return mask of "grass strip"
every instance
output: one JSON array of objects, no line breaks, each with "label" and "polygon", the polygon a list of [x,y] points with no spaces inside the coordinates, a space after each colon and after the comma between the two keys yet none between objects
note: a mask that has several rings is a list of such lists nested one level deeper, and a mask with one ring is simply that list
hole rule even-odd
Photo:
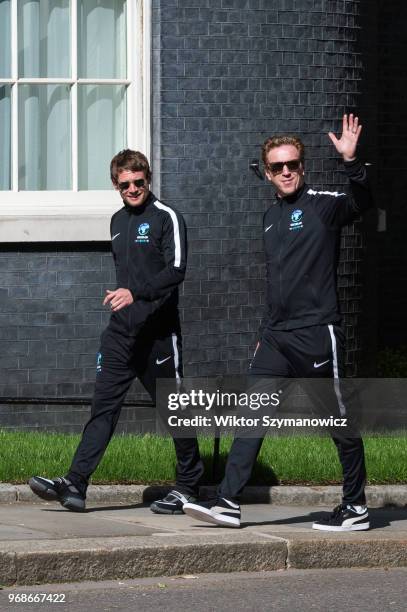
[{"label": "grass strip", "polygon": [[[341,482],[341,469],[334,444],[328,437],[291,435],[267,437],[264,442],[250,484],[270,485],[275,484],[332,484]],[[152,434],[140,435],[120,435],[114,436],[101,463],[91,479],[94,484],[120,483],[127,484],[153,484],[175,482],[175,456],[172,439]],[[6,432],[0,430],[0,482],[25,483],[34,474],[49,477],[64,475],[67,471],[80,438],[79,435],[21,432]],[[369,484],[396,484],[407,483],[407,436],[402,434],[388,436],[364,436]],[[199,437],[201,453],[205,464],[204,483],[212,483],[213,437]],[[220,448],[221,452],[218,477],[222,477],[227,456],[232,440],[231,435],[221,438]]]}]

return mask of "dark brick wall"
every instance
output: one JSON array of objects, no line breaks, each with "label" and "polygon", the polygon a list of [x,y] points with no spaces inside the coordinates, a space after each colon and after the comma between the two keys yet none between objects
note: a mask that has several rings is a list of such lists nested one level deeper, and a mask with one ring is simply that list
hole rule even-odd
[{"label": "dark brick wall", "polygon": [[[187,371],[190,375],[244,372],[256,340],[256,333],[262,310],[264,272],[261,239],[261,219],[271,194],[271,187],[259,182],[248,170],[249,160],[259,156],[259,146],[272,133],[292,132],[301,134],[307,147],[307,181],[317,187],[336,188],[345,182],[336,153],[326,135],[329,130],[338,130],[343,112],[357,110],[364,84],[363,59],[359,41],[363,25],[360,1],[256,0],[154,0],[154,161],[160,169],[155,185],[162,198],[173,202],[185,213],[190,229],[190,281],[185,284],[184,330],[187,346]],[[349,373],[356,373],[361,350],[361,339],[356,332],[361,305],[360,261],[362,257],[362,235],[356,225],[344,232],[339,283],[342,308],[346,316]],[[372,41],[370,24],[363,38]]]},{"label": "dark brick wall", "polygon": [[95,368],[95,357],[101,328],[107,319],[101,304],[105,289],[114,285],[114,274],[110,254],[105,246],[62,245],[59,249],[56,245],[32,245],[28,247],[2,247],[0,254],[0,333],[2,341],[2,353],[0,357],[0,397],[39,397],[86,396],[92,393]]},{"label": "dark brick wall", "polygon": [[[190,376],[244,372],[253,350],[263,306],[264,280],[261,221],[273,190],[258,179],[247,169],[250,160],[259,156],[260,144],[272,133],[291,132],[301,134],[307,147],[307,181],[316,188],[336,188],[345,182],[337,155],[326,135],[329,130],[339,131],[341,114],[359,109],[367,117],[365,147],[368,153],[374,150],[375,102],[372,98],[372,50],[375,45],[377,19],[370,11],[362,12],[364,2],[352,0],[153,0],[153,190],[164,200],[176,205],[188,221],[190,246],[189,269],[181,300],[184,340],[185,373]],[[0,252],[0,333],[3,349],[0,359],[0,395],[13,397],[91,395],[94,378],[94,359],[100,333],[108,316],[100,306],[104,289],[113,283],[113,269],[107,245],[73,245],[12,246]],[[339,280],[341,301],[347,324],[349,373],[356,373],[364,340],[356,330],[360,328],[363,247],[367,238],[357,225],[346,230],[343,238]],[[376,327],[365,334],[376,335]]]},{"label": "dark brick wall", "polygon": [[[0,404],[0,428],[9,431],[15,430],[32,431],[56,431],[66,433],[81,433],[85,424],[89,417],[90,406],[66,405],[57,405],[48,403],[35,404],[31,403],[21,404]],[[123,406],[116,433],[141,433],[153,432],[157,431],[156,411],[150,407]]]},{"label": "dark brick wall", "polygon": [[[115,275],[109,244],[94,244],[6,246],[0,248],[0,335],[2,351],[0,357],[0,398],[51,398],[92,397],[95,375],[95,357],[98,349],[100,333],[107,323],[109,314],[101,304],[106,288],[115,287]],[[89,415],[90,406],[24,403],[16,404],[3,401],[0,405],[0,427],[7,429],[22,428],[26,430],[39,429],[80,432]],[[151,408],[129,406],[122,410],[118,432],[143,432],[155,430],[157,416]],[[135,383],[127,397],[133,402],[150,400],[139,384]]]}]

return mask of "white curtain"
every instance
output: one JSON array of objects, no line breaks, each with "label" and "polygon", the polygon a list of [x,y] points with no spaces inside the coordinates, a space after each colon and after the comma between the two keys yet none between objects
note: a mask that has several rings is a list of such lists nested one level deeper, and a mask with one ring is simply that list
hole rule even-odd
[{"label": "white curtain", "polygon": [[[70,88],[65,85],[27,85],[19,85],[19,188],[25,190],[61,190],[71,188],[70,95]],[[70,28],[70,0],[18,0],[18,68],[20,77],[31,78],[69,78],[71,71]]]},{"label": "white curtain", "polygon": [[126,146],[126,120],[125,87],[112,85],[80,85],[78,92],[79,136],[78,142],[79,152],[79,189],[106,189],[111,187],[109,169],[110,161],[114,154]]},{"label": "white curtain", "polygon": [[70,74],[70,0],[18,0],[19,64],[19,77],[63,77],[68,78]]},{"label": "white curtain", "polygon": [[71,146],[70,129],[71,125],[70,108],[70,88],[66,85],[21,85],[19,91],[19,116],[20,120],[19,139],[19,188],[23,190],[65,190],[71,188]]},{"label": "white curtain", "polygon": [[10,90],[10,86],[0,86],[0,190],[9,190],[11,187],[11,113]]},{"label": "white curtain", "polygon": [[[19,76],[27,78],[71,78],[71,38],[70,3],[76,1],[78,8],[78,76],[84,78],[126,78],[126,39],[125,0],[40,0],[18,0],[18,60]],[[71,87],[63,84],[19,84],[19,188],[23,190],[63,190],[72,188],[71,129]],[[84,85],[78,84],[78,159],[72,162],[78,164],[79,189],[105,189],[110,187],[109,163],[115,153],[126,146],[126,87],[117,85]],[[4,106],[0,107],[0,128],[8,119],[10,96],[4,94]],[[10,160],[10,143],[5,142],[0,151],[0,161]],[[5,162],[0,185],[6,184],[9,173]],[[10,3],[0,1],[0,20]],[[0,51],[4,43],[0,39]]]},{"label": "white curtain", "polygon": [[78,44],[79,48],[78,59],[79,63],[78,70],[79,76],[83,78],[126,78],[126,43],[125,0],[81,0],[78,15]]},{"label": "white curtain", "polygon": [[[126,146],[126,90],[125,86],[105,85],[79,85],[78,94],[78,105],[79,189],[106,189],[110,187],[109,168],[110,161],[114,154]],[[125,0],[83,0],[78,11],[78,75],[83,78],[126,78],[126,37]]]},{"label": "white curtain", "polygon": [[[9,85],[0,86],[0,190],[9,190],[11,187],[11,99],[10,95],[11,91]],[[10,7],[10,0],[0,0],[0,77],[5,78],[10,78],[11,74],[11,30]]]},{"label": "white curtain", "polygon": [[0,0],[0,78],[10,78],[11,74],[11,35],[10,0]]}]

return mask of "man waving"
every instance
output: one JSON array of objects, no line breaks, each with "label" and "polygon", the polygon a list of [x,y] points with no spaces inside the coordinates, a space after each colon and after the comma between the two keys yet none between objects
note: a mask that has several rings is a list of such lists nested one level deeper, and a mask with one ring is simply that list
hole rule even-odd
[{"label": "man waving", "polygon": [[[344,336],[338,302],[336,276],[341,228],[351,222],[372,205],[365,167],[356,157],[356,148],[362,129],[357,116],[343,116],[343,131],[339,139],[331,132],[329,137],[343,160],[344,170],[349,180],[349,193],[321,191],[310,188],[305,182],[304,145],[297,136],[273,136],[264,142],[262,153],[266,176],[276,189],[276,197],[264,216],[263,230],[267,269],[267,313],[260,328],[259,339],[250,369],[250,375],[275,378],[332,378],[331,400],[337,415],[346,415],[346,408],[338,380],[344,375]],[[343,499],[328,518],[314,523],[314,529],[340,531],[369,529],[369,522],[365,494],[366,475],[363,442],[359,436],[348,437],[335,431],[332,436],[337,449],[343,472]],[[240,526],[239,497],[250,476],[263,440],[261,437],[236,437],[229,455],[224,478],[219,488],[217,498],[204,503],[188,503],[183,506],[186,513],[204,521],[234,527]],[[321,404],[321,399],[314,393],[315,404]]]}]

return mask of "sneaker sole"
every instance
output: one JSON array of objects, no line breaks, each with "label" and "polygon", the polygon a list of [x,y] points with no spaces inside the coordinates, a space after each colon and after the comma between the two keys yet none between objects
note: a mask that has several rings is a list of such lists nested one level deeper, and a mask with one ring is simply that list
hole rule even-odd
[{"label": "sneaker sole", "polygon": [[42,499],[49,501],[58,501],[58,496],[56,492],[52,489],[48,488],[46,484],[38,481],[34,478],[31,478],[28,483],[33,493],[40,497]]},{"label": "sneaker sole", "polygon": [[212,524],[228,527],[240,528],[240,519],[225,516],[225,515],[217,513],[212,513],[209,509],[207,510],[198,505],[192,504],[184,504],[184,513],[191,517]]},{"label": "sneaker sole", "polygon": [[356,531],[365,530],[369,530],[370,526],[370,522],[366,523],[362,523],[357,525],[344,526],[346,527],[339,526],[319,525],[313,524],[312,527],[313,529],[325,531],[342,532]]},{"label": "sneaker sole", "polygon": [[184,514],[183,510],[179,510],[177,509],[173,510],[162,508],[161,508],[155,504],[151,504],[153,505],[150,505],[150,510],[154,513],[158,514],[173,515],[182,515]]},{"label": "sneaker sole", "polygon": [[80,500],[70,498],[66,498],[63,500],[59,500],[62,506],[68,510],[75,512],[83,512],[87,509],[86,508],[85,502],[81,502]]},{"label": "sneaker sole", "polygon": [[60,503],[63,507],[69,510],[76,512],[81,512],[85,511],[86,507],[85,501],[83,500],[68,497],[62,500],[53,489],[47,487],[46,483],[39,481],[34,478],[31,478],[28,483],[32,491],[39,497],[47,501],[56,501]]}]

